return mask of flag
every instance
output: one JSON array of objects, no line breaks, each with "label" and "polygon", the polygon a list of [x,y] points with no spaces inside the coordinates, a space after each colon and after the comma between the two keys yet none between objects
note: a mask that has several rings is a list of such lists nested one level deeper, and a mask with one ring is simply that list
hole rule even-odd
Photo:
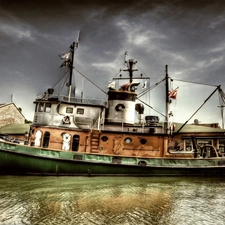
[{"label": "flag", "polygon": [[69,59],[70,55],[70,51],[69,53],[66,53],[58,56],[62,57],[60,58],[63,59]]},{"label": "flag", "polygon": [[115,89],[115,81],[110,81],[108,85],[108,88],[111,89]]},{"label": "flag", "polygon": [[121,89],[119,90],[128,91],[128,87],[130,86],[130,83],[128,83],[123,85],[119,88]]},{"label": "flag", "polygon": [[170,97],[168,98],[176,99],[177,95],[177,90],[176,89],[171,91],[170,91],[168,95]]}]

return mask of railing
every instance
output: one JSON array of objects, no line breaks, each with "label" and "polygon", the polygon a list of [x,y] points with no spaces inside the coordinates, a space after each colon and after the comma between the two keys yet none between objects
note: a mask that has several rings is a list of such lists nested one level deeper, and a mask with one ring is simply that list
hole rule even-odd
[{"label": "railing", "polygon": [[[109,123],[101,123],[99,119],[93,125],[92,120],[90,123],[87,119],[86,123],[83,121],[74,121],[76,125],[77,126],[81,128],[82,127],[87,127],[82,129],[91,129],[102,130],[115,131],[124,132],[124,131],[132,133],[149,133],[149,129],[153,127],[146,126],[143,122],[143,124],[134,124],[133,126],[131,123],[129,127],[128,123],[124,119],[106,118],[104,118],[104,121],[108,119]],[[160,128],[163,130],[162,126],[157,126],[153,128]],[[117,124],[117,126],[113,126],[112,124]]]},{"label": "railing", "polygon": [[[156,126],[149,126],[149,125],[145,123],[140,124],[138,123],[132,124],[131,123],[129,127],[129,122],[126,120],[122,119],[108,118],[104,118],[104,121],[108,121],[107,122],[102,124],[101,126],[101,130],[106,130],[119,131],[124,132],[124,131],[132,133],[151,133],[149,129],[154,129],[155,132],[152,133],[158,132],[156,133],[160,133],[165,130],[162,122],[162,125],[157,124]],[[116,124],[115,123],[119,126],[111,126],[112,124]],[[118,130],[119,129],[121,130]]]},{"label": "railing", "polygon": [[107,104],[104,100],[100,99],[83,99],[79,98],[71,97],[69,101],[69,98],[66,96],[59,96],[60,99],[61,97],[63,102],[64,101],[75,103],[88,104],[95,105],[99,105],[106,106]]},{"label": "railing", "polygon": [[70,97],[70,99],[69,100],[68,96],[60,95],[56,96],[58,95],[52,96],[54,95],[47,95],[47,93],[44,97],[43,94],[41,97],[40,95],[35,99],[40,100],[46,100],[57,99],[59,101],[74,103],[84,104],[93,105],[99,105],[107,107],[105,106],[107,106],[107,102],[101,99],[86,99],[82,98]]}]

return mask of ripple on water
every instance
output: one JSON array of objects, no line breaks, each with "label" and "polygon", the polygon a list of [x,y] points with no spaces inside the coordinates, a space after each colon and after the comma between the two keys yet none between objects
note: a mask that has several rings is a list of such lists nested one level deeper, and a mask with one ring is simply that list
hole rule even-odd
[{"label": "ripple on water", "polygon": [[225,203],[225,192],[224,194],[225,180],[217,181],[193,179],[169,178],[98,178],[66,177],[55,178],[51,177],[0,177],[0,224],[3,225],[13,224],[17,225],[22,224],[42,225],[51,224],[69,225],[76,224],[94,224],[98,225],[105,224],[130,224],[176,225],[184,224],[186,225],[215,224],[220,225],[224,224],[225,218],[225,211],[223,207]]}]

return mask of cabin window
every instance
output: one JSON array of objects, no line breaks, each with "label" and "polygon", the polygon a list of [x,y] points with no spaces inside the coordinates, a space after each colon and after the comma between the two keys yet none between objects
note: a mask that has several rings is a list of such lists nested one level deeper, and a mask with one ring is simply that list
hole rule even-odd
[{"label": "cabin window", "polygon": [[35,106],[35,112],[39,111],[38,110],[38,102]]},{"label": "cabin window", "polygon": [[47,132],[47,130],[44,134],[43,140],[42,147],[47,148],[48,148],[49,144],[50,136],[50,132]]},{"label": "cabin window", "polygon": [[184,143],[184,150],[187,151],[192,151],[193,147],[192,142],[192,140],[185,140]]},{"label": "cabin window", "polygon": [[51,111],[51,103],[46,103],[45,105],[45,109],[43,110],[47,113],[50,113]]},{"label": "cabin window", "polygon": [[151,134],[155,133],[156,129],[154,128],[150,128],[149,130],[150,134]]},{"label": "cabin window", "polygon": [[36,123],[37,123],[38,117],[39,116],[34,116],[34,118],[33,122]]},{"label": "cabin window", "polygon": [[44,103],[39,103],[38,112],[43,112],[44,108]]},{"label": "cabin window", "polygon": [[71,107],[67,107],[66,109],[66,113],[71,113],[72,115],[73,111],[73,108]]},{"label": "cabin window", "polygon": [[127,138],[124,140],[126,144],[130,144],[132,141],[132,139],[131,138]]},{"label": "cabin window", "polygon": [[77,114],[84,114],[84,109],[82,108],[77,108]]},{"label": "cabin window", "polygon": [[225,153],[225,139],[222,139],[218,140],[218,147],[216,148],[218,148],[220,153]]},{"label": "cabin window", "polygon": [[72,151],[78,151],[79,147],[80,136],[79,135],[75,135],[73,136],[72,145]]},{"label": "cabin window", "polygon": [[197,139],[197,146],[199,147],[203,147],[205,145],[212,145],[212,139]]}]

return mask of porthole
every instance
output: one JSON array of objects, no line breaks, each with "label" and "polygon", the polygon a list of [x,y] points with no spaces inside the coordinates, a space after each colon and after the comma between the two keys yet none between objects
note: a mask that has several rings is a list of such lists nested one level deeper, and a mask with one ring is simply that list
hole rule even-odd
[{"label": "porthole", "polygon": [[123,111],[125,107],[123,104],[117,104],[115,108],[117,112],[118,111]]},{"label": "porthole", "polygon": [[133,141],[132,140],[131,138],[127,138],[123,141],[125,141],[125,143],[129,144]]},{"label": "porthole", "polygon": [[108,137],[106,136],[102,136],[101,139],[104,143],[105,142],[108,140]]},{"label": "porthole", "polygon": [[140,142],[142,145],[146,144],[147,140],[142,138],[140,141]]}]

